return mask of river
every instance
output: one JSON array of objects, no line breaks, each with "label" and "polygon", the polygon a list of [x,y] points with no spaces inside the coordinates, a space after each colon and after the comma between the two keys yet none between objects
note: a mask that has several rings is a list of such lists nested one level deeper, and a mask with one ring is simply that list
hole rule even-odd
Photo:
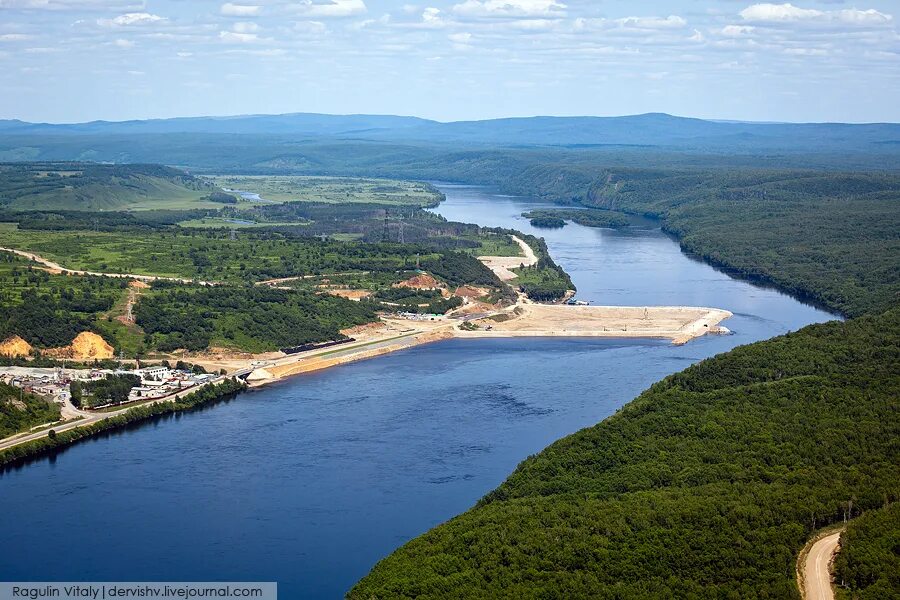
[{"label": "river", "polygon": [[651,225],[616,231],[570,225],[560,230],[535,230],[519,213],[537,205],[469,186],[441,185],[448,200],[434,211],[454,220],[509,227],[544,236],[554,258],[571,274],[581,298],[604,304],[699,305],[729,309],[736,315],[724,323],[734,335],[704,337],[679,348],[664,342],[575,339],[451,340],[295,378],[214,406],[95,438],[0,474],[0,531],[4,533],[0,579],[8,581],[278,581],[281,598],[338,598],[378,560],[409,539],[472,506],[476,500],[500,483],[523,458],[565,435],[604,419],[655,381],[715,353],[834,317],[778,292],[736,280],[681,253],[677,244]]}]

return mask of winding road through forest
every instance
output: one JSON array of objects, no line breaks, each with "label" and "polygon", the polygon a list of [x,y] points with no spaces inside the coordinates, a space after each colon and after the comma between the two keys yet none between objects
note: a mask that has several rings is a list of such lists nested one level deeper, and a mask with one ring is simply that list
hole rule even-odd
[{"label": "winding road through forest", "polygon": [[801,588],[805,600],[834,600],[832,585],[830,565],[839,549],[840,530],[818,539],[812,546],[805,558],[802,570],[804,584]]}]

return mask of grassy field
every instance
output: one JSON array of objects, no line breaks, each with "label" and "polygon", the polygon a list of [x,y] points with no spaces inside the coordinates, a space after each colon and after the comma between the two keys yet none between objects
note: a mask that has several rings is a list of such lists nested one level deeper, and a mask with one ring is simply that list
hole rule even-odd
[{"label": "grassy field", "polygon": [[222,206],[205,200],[215,188],[209,182],[193,177],[182,171],[158,165],[105,165],[89,163],[25,163],[21,164],[0,164],[0,207],[16,210],[79,210],[88,211],[217,208]]},{"label": "grassy field", "polygon": [[[290,276],[364,270],[388,270],[405,269],[415,265],[417,251],[416,247],[391,244],[360,244],[301,239],[269,239],[241,233],[234,240],[224,231],[188,231],[144,232],[138,235],[132,232],[85,232],[21,231],[7,224],[0,227],[0,245],[34,252],[67,268],[104,272],[128,273],[233,282],[246,282]],[[438,253],[420,253],[421,260],[438,257]]]},{"label": "grassy field", "polygon": [[297,176],[216,176],[209,178],[215,185],[224,189],[238,190],[258,194],[266,202],[286,202],[293,201],[339,203],[368,203],[425,207],[438,205],[443,195],[427,183],[395,180]]}]

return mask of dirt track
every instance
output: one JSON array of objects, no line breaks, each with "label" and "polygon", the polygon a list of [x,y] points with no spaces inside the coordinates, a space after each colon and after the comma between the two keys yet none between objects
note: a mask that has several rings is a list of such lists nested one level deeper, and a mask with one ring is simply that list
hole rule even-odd
[{"label": "dirt track", "polygon": [[220,285],[216,282],[212,282],[173,277],[118,273],[108,273],[71,269],[67,268],[33,253],[4,247],[0,247],[0,251],[12,253],[23,257],[43,265],[51,270],[69,274],[78,275],[101,276],[115,278],[124,278],[142,281],[171,281],[183,283],[194,283],[206,286]]},{"label": "dirt track", "polygon": [[834,594],[832,589],[831,572],[830,566],[839,548],[840,531],[822,537],[814,542],[803,562],[802,571],[803,582],[801,588],[804,600],[834,600]]},{"label": "dirt track", "polygon": [[518,268],[523,265],[526,266],[531,266],[537,263],[538,259],[532,248],[526,242],[514,235],[509,236],[519,245],[522,251],[522,255],[518,256],[482,256],[477,258],[494,272],[502,281],[509,281],[518,277],[511,269]]}]

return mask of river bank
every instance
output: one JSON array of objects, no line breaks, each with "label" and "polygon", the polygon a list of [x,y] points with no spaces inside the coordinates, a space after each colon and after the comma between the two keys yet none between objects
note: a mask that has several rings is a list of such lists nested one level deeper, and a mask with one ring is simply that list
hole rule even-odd
[{"label": "river bank", "polygon": [[[696,307],[654,307],[578,306],[536,304],[521,301],[516,306],[472,320],[444,320],[420,322],[386,319],[382,328],[371,330],[364,340],[341,347],[299,354],[264,362],[254,367],[249,366],[260,361],[247,361],[241,368],[252,370],[246,379],[251,387],[258,387],[300,374],[314,372],[435,342],[453,339],[580,337],[614,339],[665,339],[680,346],[693,339],[709,334],[729,334],[729,330],[719,323],[733,316],[731,312],[719,309]],[[208,362],[206,368],[223,368],[222,362]],[[236,366],[232,360],[228,366]]]},{"label": "river bank", "polygon": [[[544,237],[554,260],[572,276],[580,298],[602,306],[705,306],[726,308],[735,315],[725,322],[733,335],[707,335],[680,346],[659,338],[503,337],[454,338],[343,365],[278,380],[209,410],[183,411],[164,421],[147,420],[90,438],[0,474],[8,545],[17,551],[0,554],[0,570],[12,581],[37,581],[41,578],[152,581],[162,572],[174,580],[215,580],[230,577],[277,580],[284,596],[326,600],[339,598],[381,558],[408,540],[466,510],[507,477],[522,460],[564,436],[602,421],[661,378],[711,356],[833,317],[774,290],[741,282],[688,257],[655,226],[609,230],[570,225],[563,230],[537,231],[520,214],[536,204],[472,188],[446,186],[447,200],[434,210],[452,220],[517,230]],[[386,338],[410,334],[409,329],[432,323],[403,321]],[[52,568],[47,563],[46,539],[54,539]]]},{"label": "river bank", "polygon": [[81,420],[55,427],[38,436],[9,442],[0,451],[0,467],[4,466],[66,446],[106,431],[121,428],[133,423],[160,416],[195,408],[246,389],[246,385],[234,379],[225,379],[216,383],[212,383],[169,398],[161,399],[125,409],[108,413],[97,413],[94,419]]}]

